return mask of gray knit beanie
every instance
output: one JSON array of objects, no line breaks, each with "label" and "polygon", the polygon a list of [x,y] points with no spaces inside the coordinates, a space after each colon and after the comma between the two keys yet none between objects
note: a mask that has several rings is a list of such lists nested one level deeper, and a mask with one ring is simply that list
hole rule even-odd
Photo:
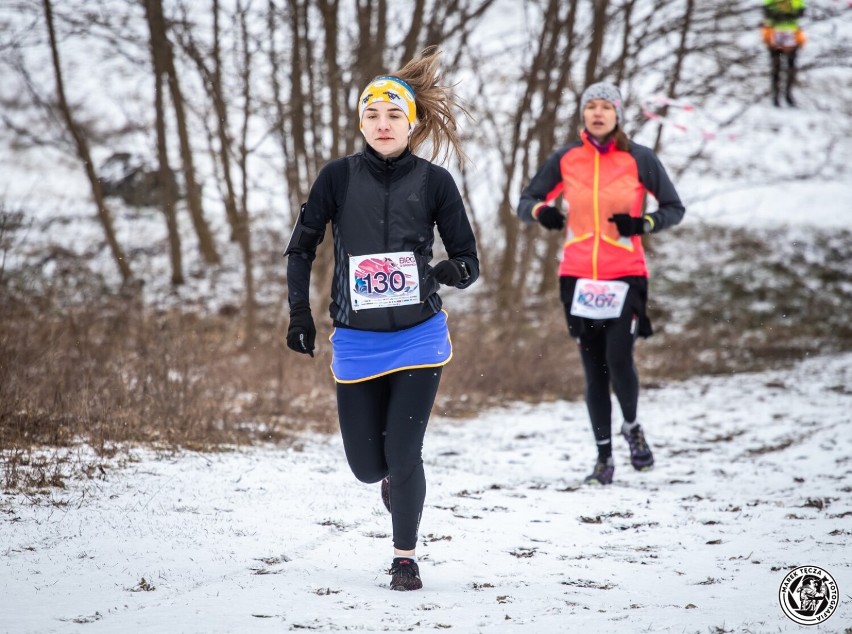
[{"label": "gray knit beanie", "polygon": [[582,95],[580,103],[580,113],[584,112],[587,103],[592,100],[599,99],[603,99],[610,102],[615,106],[617,118],[617,124],[623,124],[623,102],[618,88],[614,84],[603,82],[590,85],[586,88]]}]

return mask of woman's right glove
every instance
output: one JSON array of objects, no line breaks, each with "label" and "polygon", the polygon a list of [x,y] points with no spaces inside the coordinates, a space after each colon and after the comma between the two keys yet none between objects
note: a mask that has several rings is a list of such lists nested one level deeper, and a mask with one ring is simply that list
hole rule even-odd
[{"label": "woman's right glove", "polygon": [[313,352],[315,347],[316,329],[312,316],[311,311],[309,307],[294,308],[290,312],[290,321],[286,339],[288,348],[297,352],[314,356]]},{"label": "woman's right glove", "polygon": [[538,222],[548,230],[560,230],[564,228],[566,219],[565,215],[560,211],[554,207],[549,205],[543,205],[537,209],[535,217]]}]

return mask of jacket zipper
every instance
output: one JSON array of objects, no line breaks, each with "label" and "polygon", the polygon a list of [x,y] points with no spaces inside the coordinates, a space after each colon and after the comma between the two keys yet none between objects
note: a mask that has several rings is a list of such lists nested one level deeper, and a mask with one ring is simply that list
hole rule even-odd
[{"label": "jacket zipper", "polygon": [[599,198],[599,171],[600,153],[595,149],[594,171],[593,180],[593,208],[595,228],[592,259],[592,279],[598,280],[598,261],[601,236],[600,235]]},{"label": "jacket zipper", "polygon": [[[390,160],[385,160],[385,184],[384,219],[384,248],[385,252],[389,252],[389,235],[390,213],[390,190],[392,171]],[[394,316],[393,308],[388,308],[388,316],[392,330],[396,328],[396,322]]]}]

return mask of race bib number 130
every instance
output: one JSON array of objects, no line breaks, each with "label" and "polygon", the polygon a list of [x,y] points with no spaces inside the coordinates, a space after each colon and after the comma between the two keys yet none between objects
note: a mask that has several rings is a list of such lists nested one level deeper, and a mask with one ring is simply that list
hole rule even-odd
[{"label": "race bib number 130", "polygon": [[351,305],[354,310],[359,310],[415,304],[419,302],[419,276],[415,255],[411,252],[394,252],[349,257],[349,278]]},{"label": "race bib number 130", "polygon": [[630,285],[622,281],[613,280],[609,281],[601,280],[593,280],[582,278],[577,280],[571,307],[571,314],[580,317],[600,320],[618,318],[622,313],[625,299]]}]

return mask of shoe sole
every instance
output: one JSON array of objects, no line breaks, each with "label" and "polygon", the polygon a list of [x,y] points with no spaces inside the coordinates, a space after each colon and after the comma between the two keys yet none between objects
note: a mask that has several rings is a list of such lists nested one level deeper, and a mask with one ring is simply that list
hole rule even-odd
[{"label": "shoe sole", "polygon": [[638,465],[632,465],[635,470],[640,472],[652,470],[654,466],[654,462],[650,464],[636,466]]},{"label": "shoe sole", "polygon": [[422,583],[421,585],[411,588],[410,588],[403,586],[390,586],[391,591],[413,591],[422,589]]}]

